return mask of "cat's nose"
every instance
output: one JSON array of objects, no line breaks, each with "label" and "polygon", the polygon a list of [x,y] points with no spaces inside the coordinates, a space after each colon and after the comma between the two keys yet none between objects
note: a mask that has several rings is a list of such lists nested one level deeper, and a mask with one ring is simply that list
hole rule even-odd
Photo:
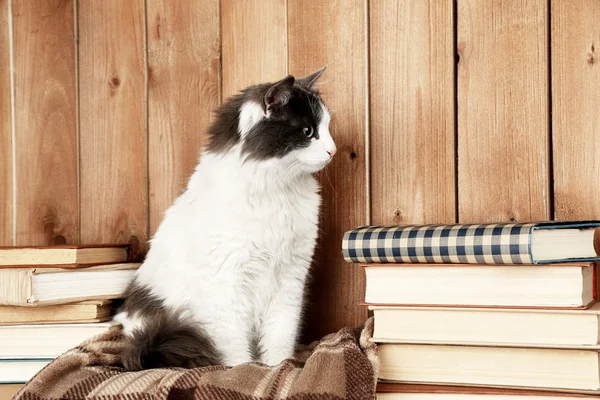
[{"label": "cat's nose", "polygon": [[337,149],[335,148],[331,150],[329,150],[326,152],[330,155],[331,159],[336,153]]}]

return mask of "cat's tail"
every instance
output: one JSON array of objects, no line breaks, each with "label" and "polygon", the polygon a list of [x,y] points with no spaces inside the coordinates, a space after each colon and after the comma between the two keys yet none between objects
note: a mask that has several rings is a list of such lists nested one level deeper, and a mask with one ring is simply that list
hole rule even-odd
[{"label": "cat's tail", "polygon": [[222,357],[209,336],[201,326],[184,317],[180,313],[172,311],[165,311],[144,320],[142,325],[134,329],[127,337],[126,347],[122,354],[122,363],[126,369],[132,371],[155,368],[178,367],[191,368],[212,365],[217,365],[221,363]]}]

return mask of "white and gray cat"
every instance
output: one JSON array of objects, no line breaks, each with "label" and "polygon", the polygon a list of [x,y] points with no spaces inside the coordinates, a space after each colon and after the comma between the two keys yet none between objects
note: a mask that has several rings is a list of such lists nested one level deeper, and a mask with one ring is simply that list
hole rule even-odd
[{"label": "white and gray cat", "polygon": [[210,137],[185,191],[168,210],[153,239],[146,259],[128,290],[127,298],[115,320],[123,325],[129,343],[122,357],[125,367],[130,370],[164,367],[192,367],[216,364],[235,365],[253,360],[274,366],[292,355],[297,339],[307,276],[315,248],[320,202],[319,185],[313,174],[328,165],[337,150],[329,131],[330,114],[313,85],[323,72],[324,68],[300,79],[289,76],[275,83],[252,86],[230,99],[217,110],[216,119],[209,130]]}]

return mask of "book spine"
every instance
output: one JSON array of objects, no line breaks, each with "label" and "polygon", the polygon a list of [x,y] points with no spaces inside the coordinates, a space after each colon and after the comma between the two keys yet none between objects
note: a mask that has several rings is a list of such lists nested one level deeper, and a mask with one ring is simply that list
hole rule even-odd
[{"label": "book spine", "polygon": [[448,225],[393,227],[367,227],[348,232],[344,236],[342,246],[344,259],[348,262],[359,263],[442,263],[465,264],[533,264],[530,240],[534,223],[524,224]]},{"label": "book spine", "polygon": [[29,302],[32,297],[32,279],[33,269],[4,269],[0,271],[0,305],[25,306],[30,304]]},{"label": "book spine", "polygon": [[592,268],[593,278],[593,283],[594,281],[593,288],[593,292],[592,297],[597,303],[598,299],[598,284],[600,283],[598,280],[598,262],[594,263]]},{"label": "book spine", "polygon": [[125,261],[113,261],[115,262],[91,263],[82,263],[60,264],[29,264],[7,265],[0,265],[0,270],[5,269],[9,269],[22,268],[26,269],[31,268],[41,269],[42,268],[51,268],[58,269],[56,268],[65,269],[78,269],[99,266],[122,265]]}]

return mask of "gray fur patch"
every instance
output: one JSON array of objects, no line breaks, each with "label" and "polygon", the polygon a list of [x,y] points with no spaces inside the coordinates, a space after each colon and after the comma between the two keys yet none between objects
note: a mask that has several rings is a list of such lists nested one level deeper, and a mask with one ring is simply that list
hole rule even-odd
[{"label": "gray fur patch", "polygon": [[128,315],[137,315],[143,318],[147,318],[151,319],[156,316],[165,312],[165,308],[160,299],[156,296],[152,294],[149,287],[140,285],[135,279],[128,288],[125,294],[125,300],[120,311],[127,312]]},{"label": "gray fur patch", "polygon": [[252,358],[252,360],[257,362],[261,362],[263,356],[264,350],[263,350],[261,345],[260,344],[260,338],[258,334],[258,332],[254,331],[251,333],[250,342],[250,350]]},{"label": "gray fur patch", "polygon": [[125,368],[131,371],[155,368],[179,367],[190,368],[221,364],[222,356],[218,351],[212,340],[202,326],[188,318],[184,318],[180,311],[169,309],[165,307],[160,299],[151,293],[150,288],[140,285],[135,280],[127,290],[127,297],[120,311],[127,312],[128,315],[134,315],[144,320],[142,329],[135,329],[132,334],[122,355],[122,362]]}]

